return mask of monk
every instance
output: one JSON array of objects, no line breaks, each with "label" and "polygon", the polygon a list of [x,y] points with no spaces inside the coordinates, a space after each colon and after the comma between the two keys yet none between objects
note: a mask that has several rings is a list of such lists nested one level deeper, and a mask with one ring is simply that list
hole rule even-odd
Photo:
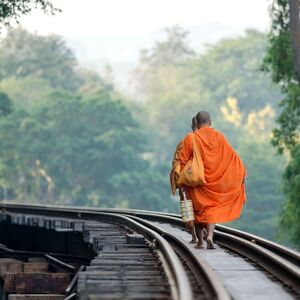
[{"label": "monk", "polygon": [[[185,196],[183,191],[181,187],[178,187],[176,183],[178,178],[178,175],[180,171],[180,167],[179,154],[182,149],[182,140],[177,146],[174,155],[172,163],[172,169],[170,175],[170,182],[172,193],[175,197],[177,187],[179,189],[179,193],[180,201],[183,201]],[[197,243],[197,237],[195,229],[194,222],[193,221],[189,221],[185,223],[186,228],[189,230],[192,236],[192,241],[191,239],[190,243],[193,244]],[[193,132],[197,129],[197,126],[196,117],[193,117],[192,121],[191,128]]]},{"label": "monk", "polygon": [[200,186],[192,187],[185,186],[184,190],[188,198],[192,200],[195,214],[195,226],[198,242],[195,248],[203,248],[203,228],[206,228],[208,234],[206,239],[207,245],[207,249],[215,249],[213,242],[213,234],[216,223],[230,222],[240,217],[243,206],[246,200],[245,189],[245,184],[246,170],[241,160],[238,155],[226,139],[224,135],[211,127],[212,122],[209,113],[201,110],[196,116],[197,126],[197,130],[193,133],[189,133],[182,141],[182,146],[178,156],[180,163],[180,169],[182,170],[187,162],[192,159],[193,153],[193,146],[192,139],[194,134],[195,138],[195,144],[199,149],[201,154],[204,167],[205,184]]}]

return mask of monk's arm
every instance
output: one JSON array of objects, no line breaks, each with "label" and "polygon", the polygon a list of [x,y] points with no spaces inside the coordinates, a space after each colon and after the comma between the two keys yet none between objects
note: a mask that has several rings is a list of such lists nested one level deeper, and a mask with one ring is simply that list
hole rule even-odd
[{"label": "monk's arm", "polygon": [[179,156],[182,149],[182,141],[180,141],[176,147],[175,154],[174,152],[172,164],[173,167],[177,164],[179,160]]}]

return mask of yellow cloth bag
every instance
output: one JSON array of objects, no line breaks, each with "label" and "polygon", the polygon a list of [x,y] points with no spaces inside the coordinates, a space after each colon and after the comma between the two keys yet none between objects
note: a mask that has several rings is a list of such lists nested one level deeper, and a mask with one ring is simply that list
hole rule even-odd
[{"label": "yellow cloth bag", "polygon": [[201,154],[196,144],[195,138],[195,134],[193,134],[192,139],[193,155],[192,159],[188,161],[183,169],[180,173],[177,181],[177,185],[180,186],[199,186],[205,184],[204,167],[202,159]]}]

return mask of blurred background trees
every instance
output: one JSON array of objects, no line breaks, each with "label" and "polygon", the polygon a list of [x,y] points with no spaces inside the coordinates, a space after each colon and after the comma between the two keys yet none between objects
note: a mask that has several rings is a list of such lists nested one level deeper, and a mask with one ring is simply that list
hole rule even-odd
[{"label": "blurred background trees", "polygon": [[280,153],[284,153],[289,156],[289,160],[288,165],[284,173],[284,190],[287,197],[281,219],[280,236],[283,241],[291,241],[300,247],[300,229],[299,225],[300,215],[300,199],[299,195],[300,185],[300,170],[299,166],[300,162],[299,152],[300,148],[299,140],[300,118],[300,36],[299,1],[295,0],[275,0],[273,4],[271,11],[272,26],[268,38],[268,48],[264,59],[263,70],[271,74],[273,82],[279,86],[283,95],[282,99],[280,103],[281,109],[280,114],[277,120],[277,128],[274,129],[272,142],[277,148]]},{"label": "blurred background trees", "polygon": [[177,142],[189,131],[192,117],[200,110],[208,110],[212,114],[214,126],[224,132],[243,158],[249,171],[248,187],[248,199],[242,219],[231,225],[275,239],[284,198],[280,185],[285,159],[278,157],[269,142],[275,117],[278,113],[277,106],[282,96],[278,89],[272,86],[270,78],[258,70],[266,47],[266,35],[251,29],[241,37],[223,40],[216,44],[208,46],[205,52],[199,53],[191,49],[188,40],[188,33],[178,26],[166,29],[164,38],[158,41],[150,48],[142,51],[139,64],[131,75],[131,83],[136,87],[131,101],[116,90],[109,68],[104,75],[80,68],[72,52],[59,36],[41,36],[27,32],[21,28],[11,29],[0,44],[1,89],[0,146],[0,198],[21,201],[111,207],[126,207],[178,212],[178,201],[170,196],[168,177],[171,159]]},{"label": "blurred background trees", "polygon": [[44,79],[49,83],[52,88],[60,88],[71,91],[75,91],[82,81],[76,71],[77,67],[77,62],[72,51],[68,48],[62,38],[54,35],[45,37],[30,33],[21,28],[9,30],[5,38],[0,45],[0,68],[2,78],[10,78],[26,80],[27,76],[34,77],[38,80]]},{"label": "blurred background trees", "polygon": [[[113,207],[134,207],[175,211],[169,194],[168,179],[163,177],[160,171],[152,167],[146,156],[150,149],[146,136],[126,106],[124,97],[115,91],[110,78],[101,78],[97,73],[79,68],[72,52],[61,38],[54,36],[44,37],[29,33],[20,28],[10,30],[0,45],[1,52],[0,111],[0,141],[0,199],[13,199],[19,201]],[[168,201],[160,201],[163,197]]]},{"label": "blurred background trees", "polygon": [[[222,40],[213,45],[207,45],[205,51],[191,48],[189,41],[189,33],[177,25],[165,30],[165,36],[148,48],[141,51],[139,63],[131,74],[131,100],[119,92],[113,78],[113,71],[109,65],[101,74],[80,67],[73,52],[62,38],[56,35],[44,36],[30,33],[20,27],[8,30],[0,44],[0,199],[53,204],[69,204],[108,207],[124,207],[179,212],[178,201],[170,196],[168,177],[171,159],[177,143],[190,129],[192,117],[200,110],[207,110],[212,114],[214,127],[224,133],[243,159],[248,170],[247,187],[248,200],[241,219],[230,225],[276,240],[281,229],[281,239],[288,243],[299,244],[300,229],[295,225],[300,218],[299,191],[300,184],[299,169],[300,160],[299,149],[299,86],[295,42],[297,35],[298,18],[290,27],[290,4],[300,4],[292,0],[275,0],[272,9],[272,27],[269,35],[249,29],[242,36]],[[49,1],[2,1],[0,5],[0,24],[6,24],[37,7],[48,13],[59,12]],[[279,156],[270,143],[270,139],[283,155]],[[274,130],[276,118],[278,127]]]}]

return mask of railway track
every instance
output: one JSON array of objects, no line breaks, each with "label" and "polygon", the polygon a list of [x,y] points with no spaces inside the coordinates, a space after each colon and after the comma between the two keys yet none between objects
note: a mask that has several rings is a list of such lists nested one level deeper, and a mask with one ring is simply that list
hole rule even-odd
[{"label": "railway track", "polygon": [[[255,235],[221,225],[216,225],[215,236],[215,241],[220,245],[247,258],[264,269],[297,293],[300,294],[300,253],[296,251]],[[139,217],[143,220],[154,221],[159,228],[159,223],[163,224],[165,223],[172,224],[176,227],[184,229],[180,216],[176,215],[162,215],[146,212],[139,213],[137,212],[126,212],[132,215]]]},{"label": "railway track", "polygon": [[[207,257],[213,261],[219,256],[239,259],[251,262],[251,267],[248,266],[244,273],[259,274],[264,273],[280,291],[275,290],[274,295],[270,294],[260,299],[298,299],[300,292],[300,257],[299,253],[259,237],[223,226],[217,226],[215,235],[216,243],[221,247],[218,251],[196,251],[184,240],[187,234],[179,216],[172,214],[163,214],[144,211],[104,209],[94,209],[62,207],[15,205],[11,204],[1,204],[2,216],[9,215],[19,219],[21,224],[26,225],[48,224],[52,221],[62,225],[55,228],[60,233],[71,229],[83,234],[85,241],[89,242],[95,254],[83,271],[83,266],[87,264],[82,257],[73,258],[77,272],[73,272],[73,287],[65,294],[63,299],[110,299],[251,299],[251,295],[247,298],[242,294],[236,293],[231,287],[230,280],[223,276],[225,271],[229,274],[229,270],[220,270],[208,261]],[[65,261],[73,261],[67,254],[57,253],[55,257]],[[33,217],[22,222],[25,215]],[[74,287],[77,281],[77,293]]]}]

